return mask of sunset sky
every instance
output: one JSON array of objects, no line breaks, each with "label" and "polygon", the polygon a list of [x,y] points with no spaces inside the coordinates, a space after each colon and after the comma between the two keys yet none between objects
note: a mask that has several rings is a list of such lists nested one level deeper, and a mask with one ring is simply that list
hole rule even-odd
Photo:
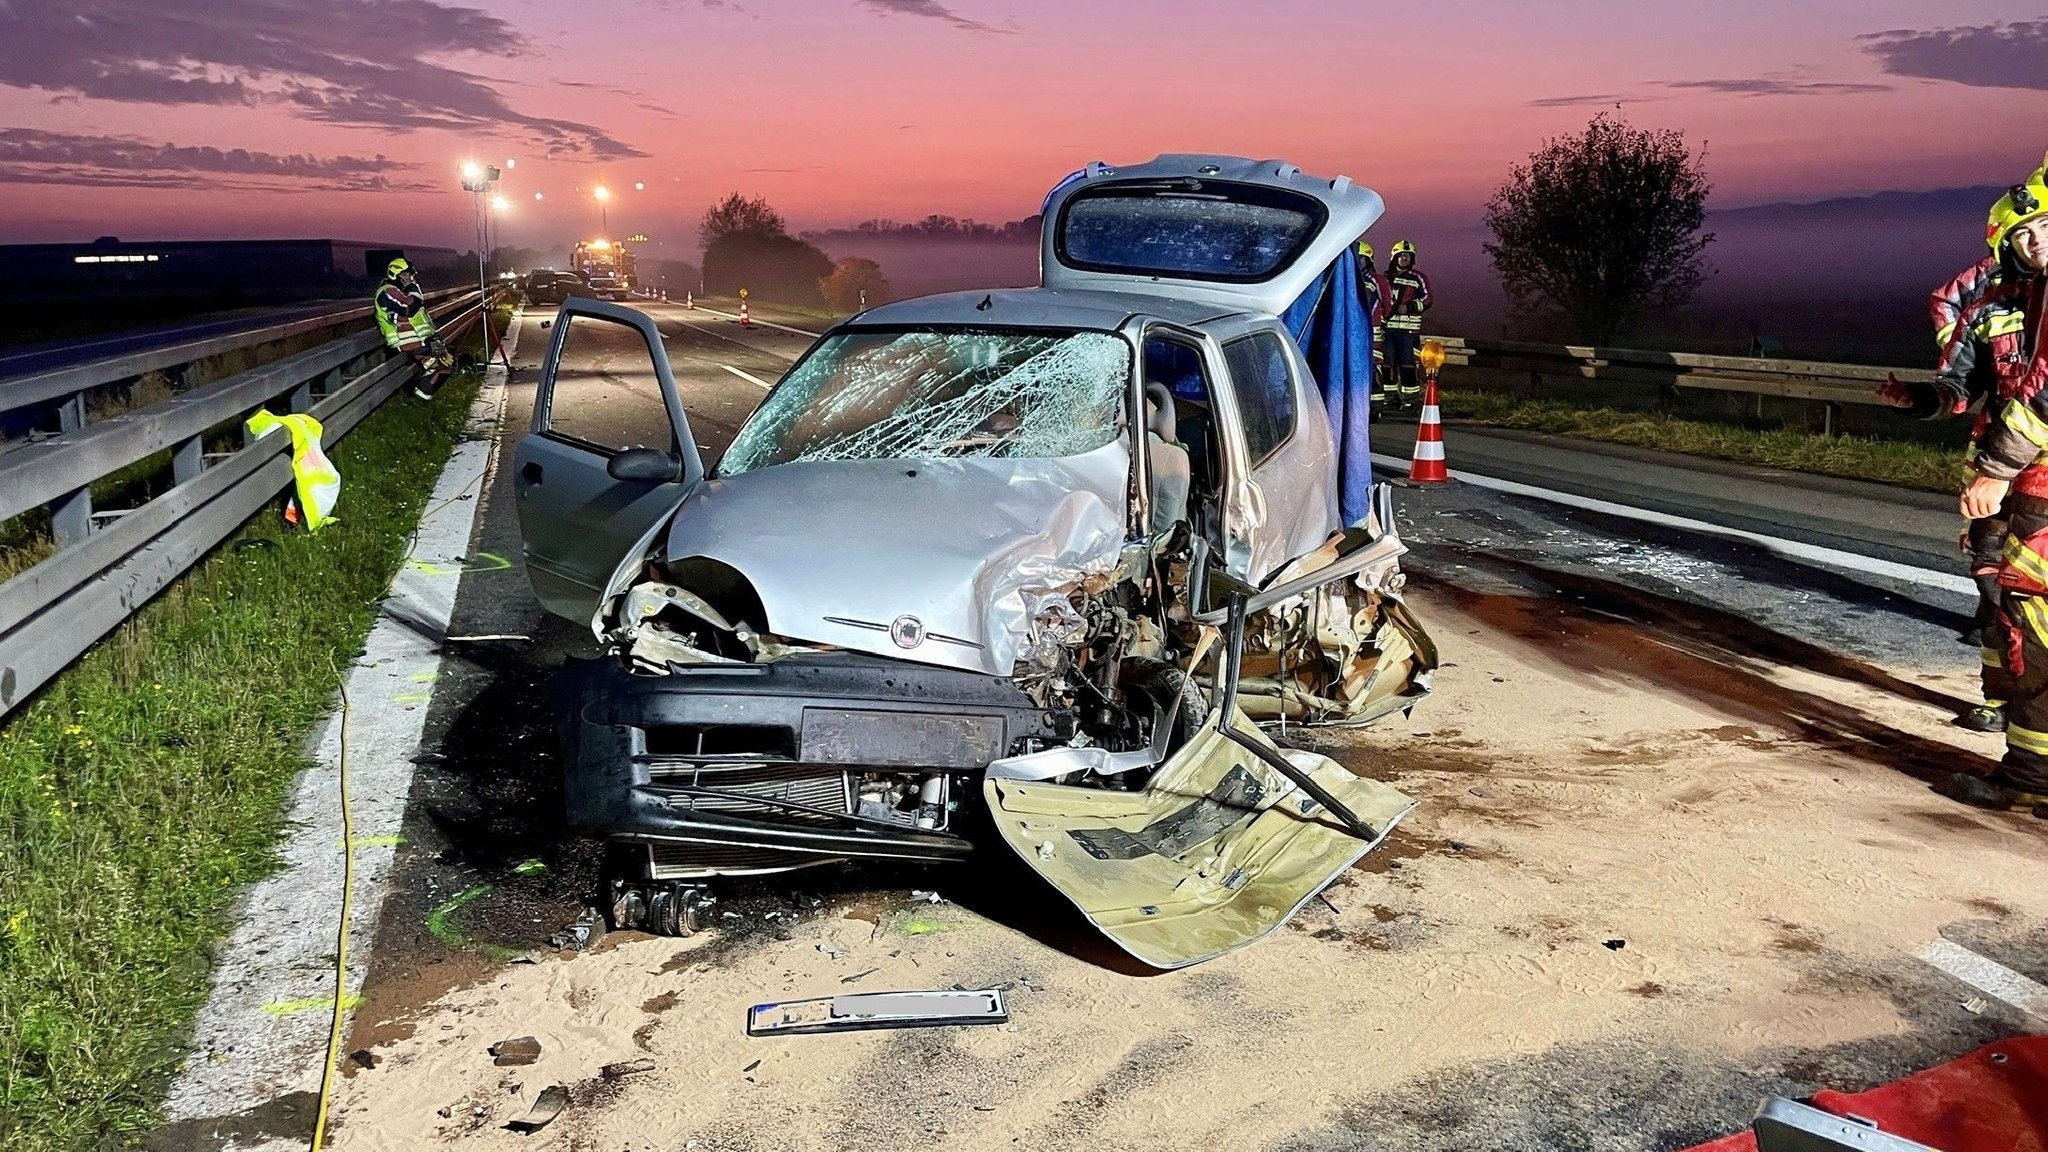
[{"label": "sunset sky", "polygon": [[1058,177],[1092,159],[1126,163],[1171,150],[1284,157],[1318,173],[1345,173],[1382,191],[1393,214],[1414,221],[1470,221],[1511,162],[1618,101],[1637,125],[1678,128],[1707,148],[1717,207],[2011,182],[2048,144],[2048,9],[2038,2],[1548,0],[1363,3],[1352,0],[548,0],[0,0],[0,240],[311,236],[467,245],[471,213],[455,172],[461,159],[518,160],[502,184],[513,205],[505,239],[544,247],[596,229],[595,184],[613,188],[612,231],[639,230],[692,249],[693,221],[711,199],[732,189],[766,196],[800,229],[938,212],[1001,221],[1028,215]]}]

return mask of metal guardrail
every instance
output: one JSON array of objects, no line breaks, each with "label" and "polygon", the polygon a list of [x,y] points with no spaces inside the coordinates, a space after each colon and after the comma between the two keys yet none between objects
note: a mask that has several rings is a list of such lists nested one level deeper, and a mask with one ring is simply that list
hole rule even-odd
[{"label": "metal guardrail", "polygon": [[1495,384],[1514,382],[1516,392],[1541,397],[1548,382],[1594,381],[1651,391],[1665,409],[1686,391],[1694,390],[1813,402],[1824,405],[1824,431],[1833,432],[1838,405],[1886,407],[1874,393],[1894,372],[1903,378],[1925,377],[1927,371],[1774,358],[1753,358],[1566,345],[1554,345],[1430,336],[1445,343],[1447,367],[1493,374]]},{"label": "metal guardrail", "polygon": [[[391,353],[374,327],[224,378],[152,405],[67,430],[0,455],[0,522],[47,505],[58,551],[0,585],[0,716],[4,716],[244,524],[292,482],[288,436],[243,438],[240,449],[209,462],[203,447],[207,432],[235,424],[282,397],[287,411],[310,412],[324,427],[323,443],[332,445],[409,381],[415,368],[411,359]],[[62,376],[65,389],[38,383],[40,396],[81,407],[82,392],[163,367],[267,344],[369,315],[361,308],[242,333],[137,353],[0,384],[0,408],[17,406],[16,385]],[[90,504],[93,483],[166,449],[171,453],[171,488],[133,508],[95,514]],[[437,294],[437,322],[450,338],[466,330],[483,313],[480,295],[475,289]]]}]

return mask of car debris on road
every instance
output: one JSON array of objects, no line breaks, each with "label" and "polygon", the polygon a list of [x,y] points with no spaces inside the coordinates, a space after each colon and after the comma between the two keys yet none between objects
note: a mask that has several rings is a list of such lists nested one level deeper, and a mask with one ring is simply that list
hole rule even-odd
[{"label": "car debris on road", "polygon": [[[653,319],[623,306],[575,299],[564,306],[543,363],[531,433],[520,440],[513,467],[526,570],[544,608],[590,626],[606,655],[565,665],[553,684],[570,826],[611,842],[614,923],[680,936],[710,922],[708,880],[861,859],[957,862],[975,847],[963,832],[981,810],[1020,857],[1132,955],[1162,969],[1198,962],[1266,935],[1387,834],[1413,802],[1320,756],[1277,747],[1259,723],[1358,723],[1410,709],[1429,689],[1436,648],[1405,602],[1390,489],[1377,487],[1359,524],[1340,524],[1336,450],[1319,387],[1282,313],[1317,286],[1382,210],[1373,191],[1275,162],[1169,155],[1129,170],[1093,166],[1055,191],[1045,210],[1043,287],[943,295],[885,305],[831,329],[773,388],[707,474]],[[662,398],[666,427],[610,416],[627,393]]]},{"label": "car debris on road", "polygon": [[878,1029],[944,1026],[1006,1024],[1010,1020],[1002,988],[853,993],[802,1000],[756,1005],[749,1010],[746,1028],[748,1036],[800,1035]]},{"label": "car debris on road", "polygon": [[527,1113],[508,1122],[506,1127],[514,1131],[530,1133],[540,1130],[557,1118],[566,1110],[570,1102],[570,1094],[567,1087],[553,1084],[541,1092]]},{"label": "car debris on road", "polygon": [[543,1048],[535,1036],[526,1036],[502,1041],[489,1047],[487,1051],[493,1058],[493,1063],[498,1066],[521,1066],[536,1063]]}]

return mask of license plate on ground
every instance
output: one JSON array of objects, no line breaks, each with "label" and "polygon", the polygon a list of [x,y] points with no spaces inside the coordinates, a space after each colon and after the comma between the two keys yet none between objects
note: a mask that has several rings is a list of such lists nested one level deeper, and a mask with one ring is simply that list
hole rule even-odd
[{"label": "license plate on ground", "polygon": [[893,711],[809,708],[804,711],[799,756],[805,763],[869,766],[979,769],[1002,754],[1003,721],[994,717]]},{"label": "license plate on ground", "polygon": [[757,1005],[748,1010],[747,1034],[751,1036],[790,1035],[891,1028],[1001,1024],[1010,1020],[1001,989],[861,993]]}]

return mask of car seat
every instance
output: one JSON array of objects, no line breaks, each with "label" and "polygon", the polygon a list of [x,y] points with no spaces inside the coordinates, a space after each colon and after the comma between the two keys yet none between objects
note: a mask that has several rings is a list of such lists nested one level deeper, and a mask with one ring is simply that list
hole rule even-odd
[{"label": "car seat", "polygon": [[1151,531],[1156,541],[1167,537],[1175,525],[1186,519],[1193,472],[1188,451],[1176,442],[1178,428],[1174,396],[1165,385],[1154,382],[1146,384],[1148,445],[1151,467]]}]

